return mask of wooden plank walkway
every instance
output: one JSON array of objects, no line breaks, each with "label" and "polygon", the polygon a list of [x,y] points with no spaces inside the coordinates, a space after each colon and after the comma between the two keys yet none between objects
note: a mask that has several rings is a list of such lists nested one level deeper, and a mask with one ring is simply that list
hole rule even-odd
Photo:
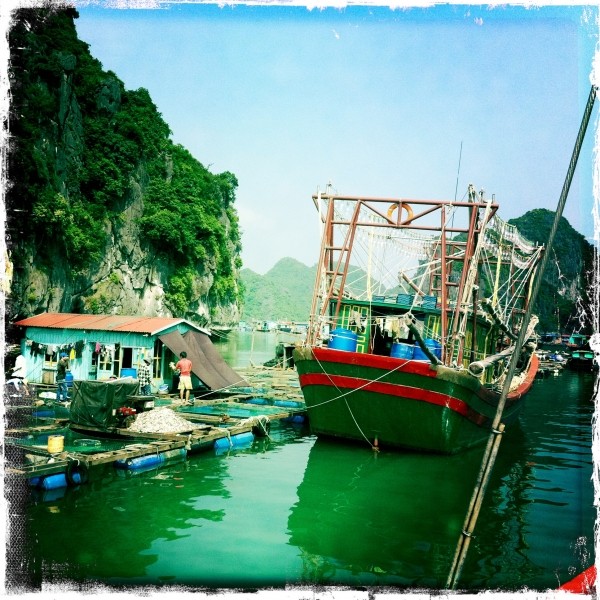
[{"label": "wooden plank walkway", "polygon": [[[302,411],[294,408],[274,407],[271,403],[263,406],[269,409],[268,414],[261,414],[262,405],[246,402],[252,398],[263,397],[273,401],[283,399],[304,402],[297,383],[296,371],[253,367],[245,370],[244,375],[256,388],[249,391],[202,398],[197,396],[195,404],[196,408],[227,404],[221,414],[211,414],[193,413],[177,403],[177,398],[155,396],[156,400],[170,400],[175,413],[193,423],[195,427],[181,433],[147,433],[115,428],[110,430],[88,427],[71,427],[75,431],[97,439],[104,438],[108,441],[117,441],[126,444],[123,448],[108,451],[88,452],[67,451],[51,454],[45,445],[29,445],[14,439],[5,442],[28,454],[39,457],[29,465],[6,465],[5,474],[29,478],[65,472],[70,462],[76,461],[88,469],[122,460],[141,457],[184,448],[189,452],[203,451],[214,447],[215,441],[252,431],[255,424],[250,417],[244,419],[226,414],[228,408],[256,412],[256,417],[265,417],[271,422],[288,418]],[[56,419],[51,423],[5,430],[5,435],[16,436],[50,433],[69,426],[69,419]],[[279,408],[279,412],[272,412],[272,408]]]}]

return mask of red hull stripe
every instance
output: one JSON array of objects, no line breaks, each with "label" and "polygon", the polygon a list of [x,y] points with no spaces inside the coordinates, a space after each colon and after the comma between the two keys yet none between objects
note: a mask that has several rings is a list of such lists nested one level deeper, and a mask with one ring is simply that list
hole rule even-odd
[{"label": "red hull stripe", "polygon": [[319,373],[300,375],[300,383],[302,388],[312,385],[319,385],[344,389],[365,391],[384,395],[401,397],[447,407],[463,416],[471,418],[473,412],[465,402],[448,395],[409,386],[379,382],[375,382],[365,379],[336,375],[330,375]]},{"label": "red hull stripe", "polygon": [[[437,373],[428,361],[420,361],[401,359],[363,353],[344,352],[332,349],[312,347],[313,356],[321,363],[334,363],[367,367],[391,371],[397,369],[399,362],[403,363],[401,369],[403,373],[415,374],[433,378],[437,377]],[[506,398],[508,405],[524,396],[528,392],[532,385],[539,366],[539,358],[534,354],[526,377],[519,387],[509,393]],[[478,394],[481,398],[489,403],[497,402],[499,394],[482,387]]]},{"label": "red hull stripe", "polygon": [[321,362],[330,362],[349,365],[357,365],[390,371],[396,369],[401,362],[402,364],[402,372],[422,375],[435,378],[437,374],[435,370],[431,368],[430,362],[425,360],[421,361],[402,359],[365,353],[347,352],[325,348],[313,347],[312,351],[315,357]]}]

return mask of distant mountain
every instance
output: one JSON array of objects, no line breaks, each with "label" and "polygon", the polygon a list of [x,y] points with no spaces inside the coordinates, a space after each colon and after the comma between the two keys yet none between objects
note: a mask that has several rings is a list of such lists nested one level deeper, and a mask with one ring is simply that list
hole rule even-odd
[{"label": "distant mountain", "polygon": [[241,269],[241,277],[245,290],[245,299],[241,317],[245,320],[281,320],[306,322],[309,316],[315,276],[315,266],[309,267],[292,258],[283,258],[269,271],[263,276],[249,269]]},{"label": "distant mountain", "polygon": [[[560,330],[566,332],[582,329],[590,333],[593,313],[589,275],[593,271],[594,250],[584,237],[572,228],[566,219],[562,218],[559,224],[552,254],[536,304],[535,312],[540,318],[539,332]],[[245,289],[245,303],[242,313],[244,320],[271,320],[308,321],[317,265],[309,267],[292,258],[282,258],[264,277],[246,268],[240,272]],[[546,244],[555,213],[545,209],[535,209],[518,218],[511,221],[525,237],[534,242]],[[346,284],[358,295],[366,284],[366,273],[352,267]]]},{"label": "distant mountain", "polygon": [[[564,332],[581,331],[591,335],[595,309],[593,305],[591,275],[595,270],[594,261],[595,255],[594,248],[580,233],[575,230],[565,218],[561,217],[556,232],[549,262],[540,289],[534,312],[540,317],[539,331],[559,331]],[[546,245],[555,217],[555,212],[545,209],[534,209],[524,215],[508,222],[517,227],[520,233],[531,241]]]}]

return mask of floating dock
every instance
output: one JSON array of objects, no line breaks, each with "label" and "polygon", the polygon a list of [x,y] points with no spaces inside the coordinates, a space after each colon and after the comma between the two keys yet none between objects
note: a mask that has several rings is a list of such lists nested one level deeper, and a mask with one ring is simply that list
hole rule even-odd
[{"label": "floating dock", "polygon": [[[139,470],[158,467],[186,459],[189,453],[211,450],[222,451],[251,444],[255,438],[268,437],[271,423],[282,422],[301,423],[305,420],[306,410],[295,371],[254,367],[245,371],[245,377],[252,386],[210,395],[196,394],[194,406],[184,406],[176,397],[160,395],[145,398],[154,400],[159,409],[166,409],[189,424],[189,429],[166,433],[134,430],[134,426],[119,428],[81,427],[64,418],[65,408],[49,400],[41,406],[38,397],[24,399],[7,408],[20,417],[5,431],[5,444],[7,448],[6,475],[28,479],[31,486],[46,489],[83,484],[96,467],[111,464],[118,469]],[[149,415],[152,411],[136,414],[136,419]],[[61,442],[57,448],[52,446],[56,438]],[[25,423],[28,412],[30,423]]]}]

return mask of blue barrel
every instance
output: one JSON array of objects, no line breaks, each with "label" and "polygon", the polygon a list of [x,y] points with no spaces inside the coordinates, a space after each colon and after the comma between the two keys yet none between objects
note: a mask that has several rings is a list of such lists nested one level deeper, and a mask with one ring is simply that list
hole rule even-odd
[{"label": "blue barrel", "polygon": [[296,414],[291,416],[283,419],[282,420],[289,423],[296,423],[294,424],[304,423],[304,422],[306,418],[304,414]]},{"label": "blue barrel", "polygon": [[34,417],[41,418],[46,418],[55,417],[55,411],[53,410],[37,410],[32,412],[32,416]]},{"label": "blue barrel", "polygon": [[70,388],[73,386],[73,382],[74,378],[72,373],[69,371],[67,371],[65,377],[65,381],[68,388]]},{"label": "blue barrel", "polygon": [[393,343],[391,351],[390,356],[395,358],[412,359],[414,354],[415,347],[409,344],[403,343]]},{"label": "blue barrel", "polygon": [[328,348],[332,349],[352,352],[356,352],[357,344],[357,334],[349,330],[341,328],[337,328],[331,332]]},{"label": "blue barrel", "polygon": [[121,371],[121,377],[131,377],[136,378],[137,376],[137,369],[133,368],[122,368]]},{"label": "blue barrel", "polygon": [[163,463],[164,459],[160,453],[154,454],[132,458],[115,460],[114,467],[132,470],[157,466]]},{"label": "blue barrel", "polygon": [[250,432],[246,432],[227,437],[220,438],[214,441],[214,449],[226,449],[231,447],[235,447],[250,443],[254,441],[254,435]]},{"label": "blue barrel", "polygon": [[300,402],[294,401],[276,400],[273,402],[274,406],[282,407],[299,409],[300,408],[305,408],[304,404]]},{"label": "blue barrel", "polygon": [[270,405],[270,401],[264,398],[251,398],[247,400],[247,403],[251,404],[260,405]]},{"label": "blue barrel", "polygon": [[[431,339],[424,339],[425,345],[438,359],[441,359],[441,345],[438,341]],[[419,345],[415,342],[413,358],[416,360],[429,360],[427,356],[423,351]]]},{"label": "blue barrel", "polygon": [[[49,490],[66,487],[68,486],[68,484],[65,473],[59,473],[50,475],[43,478],[39,484],[42,489]],[[73,475],[73,479],[74,483],[80,483],[80,474],[76,471]]]}]

